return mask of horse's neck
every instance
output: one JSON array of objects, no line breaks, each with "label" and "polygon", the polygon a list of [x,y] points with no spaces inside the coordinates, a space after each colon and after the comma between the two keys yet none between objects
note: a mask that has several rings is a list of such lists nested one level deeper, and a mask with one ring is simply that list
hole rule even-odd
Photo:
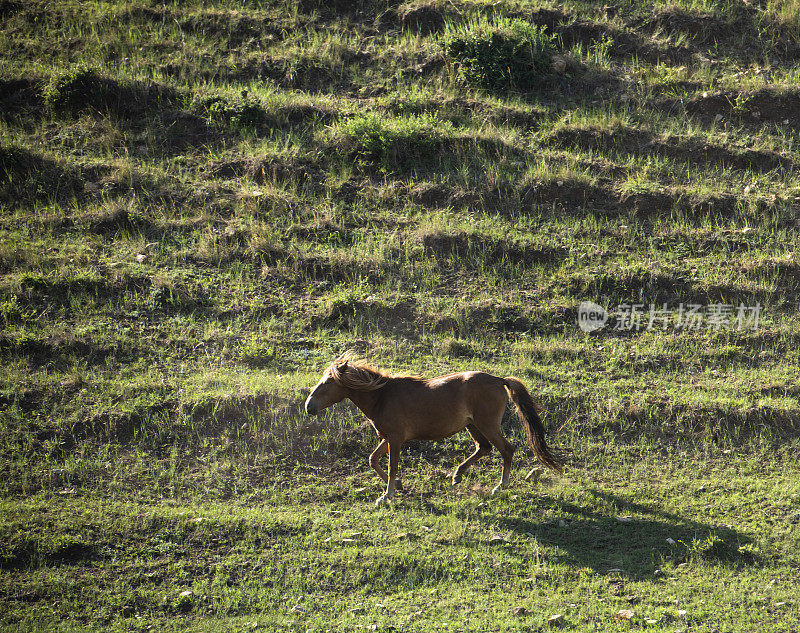
[{"label": "horse's neck", "polygon": [[374,391],[363,391],[351,390],[348,396],[351,401],[361,410],[368,419],[374,420],[378,412],[378,404],[382,388]]}]

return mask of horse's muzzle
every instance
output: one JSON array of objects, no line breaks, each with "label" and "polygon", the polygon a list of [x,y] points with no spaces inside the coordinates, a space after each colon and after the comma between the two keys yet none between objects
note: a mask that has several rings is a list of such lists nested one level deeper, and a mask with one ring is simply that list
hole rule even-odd
[{"label": "horse's muzzle", "polygon": [[305,407],[306,413],[309,415],[316,415],[318,411],[317,405],[309,399],[306,400]]}]

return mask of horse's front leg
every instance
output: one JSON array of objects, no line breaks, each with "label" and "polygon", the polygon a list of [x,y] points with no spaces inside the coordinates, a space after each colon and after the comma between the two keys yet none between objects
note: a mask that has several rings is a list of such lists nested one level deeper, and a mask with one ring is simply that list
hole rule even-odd
[{"label": "horse's front leg", "polygon": [[389,502],[393,496],[397,487],[397,478],[399,467],[399,461],[400,451],[402,444],[401,442],[389,442],[389,466],[387,488],[385,493],[377,500],[376,505],[380,506]]},{"label": "horse's front leg", "polygon": [[388,484],[388,478],[386,472],[381,468],[380,461],[383,455],[387,453],[389,444],[387,440],[384,439],[372,453],[369,458],[369,464],[382,480],[384,484]]},{"label": "horse's front leg", "polygon": [[[387,474],[380,465],[381,458],[388,452],[389,446],[389,442],[384,439],[372,453],[369,458],[369,464],[381,479],[384,484],[388,484],[388,478]],[[402,482],[397,478],[396,485],[396,490],[399,492],[403,492]]]}]

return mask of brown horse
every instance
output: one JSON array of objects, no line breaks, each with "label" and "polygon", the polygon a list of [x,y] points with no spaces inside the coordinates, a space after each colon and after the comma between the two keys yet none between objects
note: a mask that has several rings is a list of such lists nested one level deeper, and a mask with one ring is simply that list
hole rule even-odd
[{"label": "brown horse", "polygon": [[[466,428],[475,443],[475,451],[455,469],[452,479],[454,485],[460,482],[463,474],[473,463],[496,447],[503,457],[502,479],[494,489],[493,494],[508,486],[510,469],[515,448],[501,433],[501,422],[505,408],[510,398],[523,425],[528,443],[539,460],[553,470],[560,471],[561,466],[546,444],[538,407],[521,381],[513,377],[500,378],[487,373],[474,371],[452,374],[431,379],[405,375],[392,375],[346,353],[333,361],[307,399],[305,405],[306,412],[312,416],[347,397],[364,413],[382,440],[369,459],[369,463],[387,486],[386,491],[377,501],[378,506],[388,502],[401,484],[397,480],[399,456],[402,445],[409,440],[441,440]],[[389,475],[380,467],[380,457],[389,452]]]}]

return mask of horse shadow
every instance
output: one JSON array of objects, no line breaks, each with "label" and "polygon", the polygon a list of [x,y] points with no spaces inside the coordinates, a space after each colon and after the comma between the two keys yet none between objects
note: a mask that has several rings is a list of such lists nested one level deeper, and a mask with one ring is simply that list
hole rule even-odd
[{"label": "horse shadow", "polygon": [[[535,538],[538,543],[555,549],[555,554],[548,557],[551,561],[589,569],[601,574],[618,573],[633,580],[660,580],[664,575],[655,572],[666,564],[677,565],[686,562],[702,562],[733,567],[762,564],[754,539],[728,525],[716,525],[665,511],[647,504],[628,500],[606,491],[591,489],[589,493],[597,499],[597,505],[617,508],[612,514],[544,495],[539,498],[539,506],[557,509],[566,518],[543,522],[533,519],[487,513],[476,518],[490,529],[514,534],[527,539]],[[477,547],[486,547],[486,542],[476,543]]]}]

